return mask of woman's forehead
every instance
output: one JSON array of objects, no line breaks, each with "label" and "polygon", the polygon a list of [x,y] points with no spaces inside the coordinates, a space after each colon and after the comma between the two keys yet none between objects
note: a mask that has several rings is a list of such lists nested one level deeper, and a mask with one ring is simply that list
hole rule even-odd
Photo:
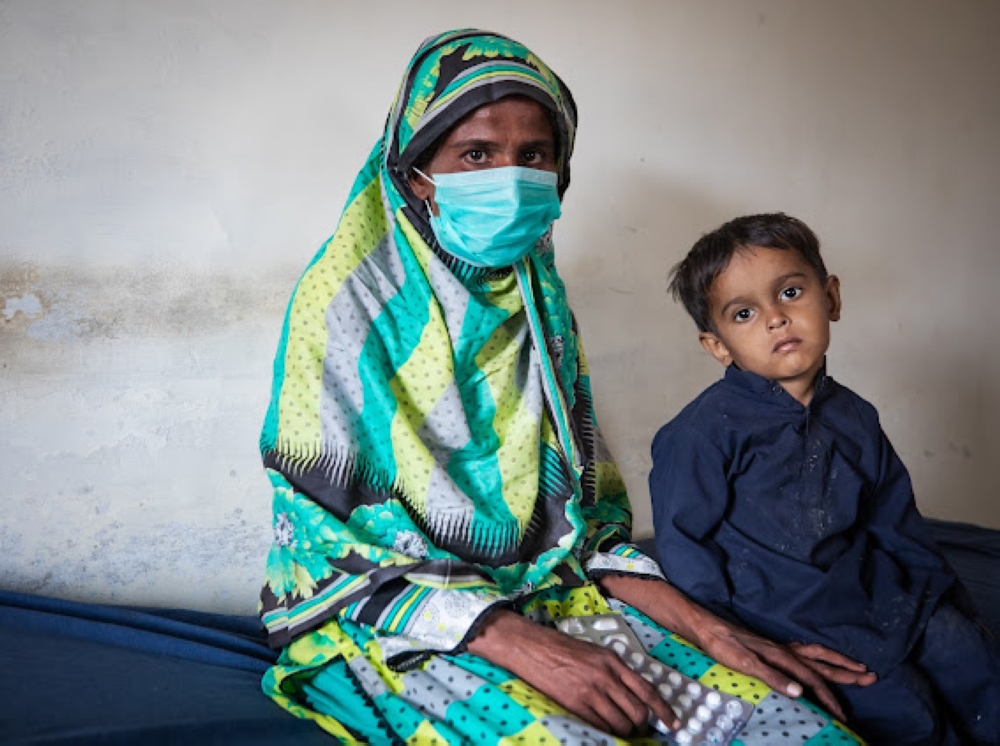
[{"label": "woman's forehead", "polygon": [[486,138],[493,139],[500,137],[504,139],[513,136],[534,141],[554,141],[555,133],[549,111],[539,103],[524,96],[513,95],[494,102],[482,105],[468,114],[446,134],[445,144],[468,139]]}]

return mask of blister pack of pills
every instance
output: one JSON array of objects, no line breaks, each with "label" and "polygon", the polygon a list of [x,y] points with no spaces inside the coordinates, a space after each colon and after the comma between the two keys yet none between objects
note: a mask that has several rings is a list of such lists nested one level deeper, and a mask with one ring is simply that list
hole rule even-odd
[{"label": "blister pack of pills", "polygon": [[748,721],[754,709],[751,704],[739,698],[716,690],[680,673],[649,656],[624,619],[618,614],[605,614],[587,617],[570,617],[559,620],[556,625],[561,631],[576,638],[610,648],[618,654],[628,666],[656,686],[661,695],[673,709],[681,723],[681,727],[673,733],[657,719],[653,718],[653,726],[682,746],[699,746],[711,744],[728,744]]}]

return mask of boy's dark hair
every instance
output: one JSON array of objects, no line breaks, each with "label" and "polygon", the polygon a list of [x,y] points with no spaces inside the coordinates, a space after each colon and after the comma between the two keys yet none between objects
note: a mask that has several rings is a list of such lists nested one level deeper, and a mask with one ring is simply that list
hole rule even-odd
[{"label": "boy's dark hair", "polygon": [[728,266],[733,256],[757,246],[775,249],[796,251],[816,272],[820,281],[825,283],[828,274],[820,254],[819,240],[810,228],[800,220],[782,213],[770,213],[739,217],[702,236],[694,245],[685,258],[671,269],[669,289],[675,299],[681,301],[701,332],[714,332],[710,318],[709,291],[713,282]]}]

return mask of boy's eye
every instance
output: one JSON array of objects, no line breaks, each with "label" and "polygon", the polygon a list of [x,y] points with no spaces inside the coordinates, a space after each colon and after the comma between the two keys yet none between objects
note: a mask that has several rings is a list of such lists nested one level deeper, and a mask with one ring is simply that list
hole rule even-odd
[{"label": "boy's eye", "polygon": [[780,295],[782,299],[789,300],[794,299],[798,297],[802,294],[802,288],[798,287],[788,287],[781,291]]},{"label": "boy's eye", "polygon": [[465,157],[471,161],[475,163],[479,163],[485,160],[486,154],[485,150],[479,149],[468,150]]},{"label": "boy's eye", "polygon": [[740,309],[734,314],[733,319],[738,323],[749,321],[752,317],[752,311],[749,309]]}]

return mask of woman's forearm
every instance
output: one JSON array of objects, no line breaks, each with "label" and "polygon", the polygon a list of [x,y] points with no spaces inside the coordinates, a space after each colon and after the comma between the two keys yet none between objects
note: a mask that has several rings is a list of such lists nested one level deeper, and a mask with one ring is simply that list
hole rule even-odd
[{"label": "woman's forearm", "polygon": [[720,620],[702,607],[696,604],[667,582],[659,579],[634,576],[607,575],[601,578],[598,582],[604,592],[609,596],[624,602],[696,645],[701,645],[703,635],[715,626],[720,624]]},{"label": "woman's forearm", "polygon": [[875,682],[876,676],[868,672],[863,665],[820,645],[780,645],[718,618],[663,580],[630,576],[606,576],[598,581],[605,593],[632,606],[700,648],[719,663],[742,673],[759,678],[772,688],[794,697],[801,696],[803,684],[812,688],[819,701],[838,718],[843,719],[844,713],[826,682],[865,686]]}]

